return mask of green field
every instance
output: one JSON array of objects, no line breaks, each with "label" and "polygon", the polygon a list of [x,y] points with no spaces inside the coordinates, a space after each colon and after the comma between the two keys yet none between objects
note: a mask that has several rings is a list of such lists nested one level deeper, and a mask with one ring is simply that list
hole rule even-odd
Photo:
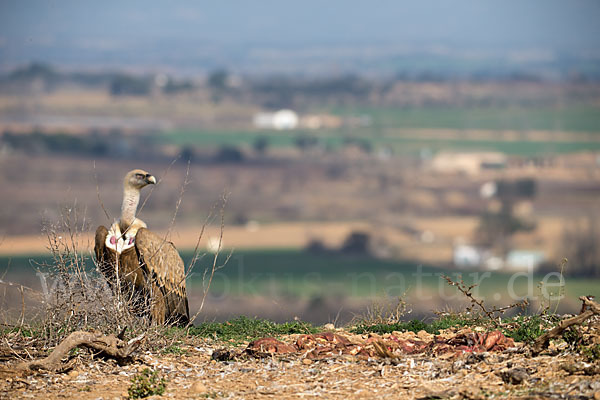
[{"label": "green field", "polygon": [[424,147],[432,151],[447,150],[471,151],[478,150],[500,151],[507,154],[522,155],[534,155],[563,153],[583,151],[600,151],[600,142],[590,141],[557,141],[533,142],[526,140],[476,140],[460,138],[447,138],[439,139],[411,137],[406,136],[407,130],[413,129],[496,130],[510,130],[521,132],[532,130],[540,130],[552,132],[584,132],[595,133],[600,132],[600,110],[591,107],[549,108],[501,107],[475,108],[428,107],[424,108],[349,108],[328,110],[340,116],[369,116],[372,124],[367,127],[312,131],[295,130],[291,131],[221,130],[176,130],[165,133],[156,138],[159,142],[181,146],[190,145],[206,148],[214,148],[226,145],[249,147],[260,137],[266,137],[270,148],[294,147],[298,137],[308,135],[316,137],[320,146],[328,150],[335,151],[344,145],[348,139],[358,139],[369,144],[375,149],[383,147],[391,148],[397,154],[418,154]]},{"label": "green field", "polygon": [[[500,140],[487,140],[412,138],[391,135],[381,136],[372,135],[368,130],[340,131],[321,131],[317,134],[311,132],[310,135],[318,136],[319,144],[326,149],[334,151],[342,147],[346,138],[366,140],[373,148],[384,147],[390,148],[397,154],[405,154],[418,155],[421,150],[426,148],[434,152],[442,150],[467,151],[498,151],[511,155],[521,155],[525,156],[576,152],[585,151],[600,151],[600,142],[569,141],[543,142],[535,142],[523,140],[508,141]],[[267,137],[270,147],[277,148],[293,147],[298,136],[308,134],[302,131],[277,132],[269,131],[260,132],[252,131],[174,131],[161,136],[158,140],[163,143],[174,144],[180,146],[191,145],[206,148],[214,148],[227,145],[250,147],[260,137]]]},{"label": "green field", "polygon": [[[335,254],[313,254],[298,250],[257,250],[253,251],[236,251],[226,266],[215,275],[210,292],[216,296],[258,296],[302,298],[335,296],[356,297],[399,296],[407,292],[409,296],[432,299],[437,296],[449,301],[462,300],[461,296],[440,277],[442,273],[458,279],[457,271],[424,266],[408,261],[385,261],[366,257]],[[490,301],[510,299],[511,289],[515,296],[537,297],[540,293],[537,288],[538,282],[544,279],[543,275],[518,276],[502,273],[463,271],[462,276],[466,283],[480,282],[477,296]],[[26,276],[30,282],[35,282],[35,264],[51,263],[49,257],[26,257],[0,258],[1,271],[10,265],[6,279],[20,281]],[[574,299],[582,295],[600,295],[600,279],[565,278],[567,298]],[[188,293],[202,293],[202,274],[205,267],[211,264],[210,257],[205,257],[197,264],[188,280]],[[182,255],[187,266],[192,255],[185,251]],[[559,279],[555,276],[546,278],[548,284],[555,284]]]},{"label": "green field", "polygon": [[471,107],[440,107],[400,108],[374,108],[370,107],[352,108],[338,108],[330,110],[336,115],[345,116],[369,115],[374,128],[421,128],[458,129],[512,130],[519,131],[533,130],[556,131],[592,132],[596,133],[600,132],[600,109],[588,106],[570,106],[558,108],[548,107],[507,106]]}]

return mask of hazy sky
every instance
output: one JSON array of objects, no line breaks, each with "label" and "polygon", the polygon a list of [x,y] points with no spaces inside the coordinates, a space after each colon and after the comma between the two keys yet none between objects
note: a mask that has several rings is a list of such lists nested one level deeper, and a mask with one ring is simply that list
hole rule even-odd
[{"label": "hazy sky", "polygon": [[457,50],[478,50],[497,51],[534,49],[597,53],[600,48],[600,0],[417,0],[409,2],[396,0],[368,1],[346,0],[325,1],[321,0],[176,1],[20,0],[0,0],[0,63],[14,63],[34,59],[45,61],[76,61],[78,57],[89,60],[106,55],[113,57],[143,57],[144,52],[164,52],[168,54],[178,49],[185,53],[201,52],[210,49],[209,57],[216,52],[231,53],[256,47],[375,46],[393,45],[412,48],[440,46]]}]

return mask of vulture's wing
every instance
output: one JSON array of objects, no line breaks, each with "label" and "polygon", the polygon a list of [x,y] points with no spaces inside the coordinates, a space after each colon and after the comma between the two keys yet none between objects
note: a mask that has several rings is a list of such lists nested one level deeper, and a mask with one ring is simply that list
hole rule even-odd
[{"label": "vulture's wing", "polygon": [[106,237],[108,233],[108,229],[105,226],[101,225],[96,229],[95,240],[95,245],[94,249],[97,261],[100,261],[104,256],[105,243]]},{"label": "vulture's wing", "polygon": [[105,244],[108,233],[108,229],[102,225],[97,228],[95,236],[95,245],[94,249],[97,265],[99,269],[103,274],[111,286],[114,282],[115,276],[114,269],[115,255],[107,249]]},{"label": "vulture's wing", "polygon": [[[164,316],[166,322],[185,324],[189,321],[189,313],[185,279],[185,270],[183,261],[172,243],[157,235],[145,228],[138,229],[135,239],[136,247],[140,256],[141,263],[145,265],[148,270],[150,278],[155,282],[157,287],[163,295],[165,311]],[[163,303],[159,299],[158,304]]]}]

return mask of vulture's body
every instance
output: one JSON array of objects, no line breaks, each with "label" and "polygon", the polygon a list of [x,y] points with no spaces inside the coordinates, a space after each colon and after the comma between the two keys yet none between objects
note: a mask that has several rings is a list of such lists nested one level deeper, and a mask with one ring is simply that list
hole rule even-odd
[{"label": "vulture's body", "polygon": [[186,292],[184,264],[173,244],[147,229],[146,224],[135,217],[140,195],[140,189],[148,184],[156,183],[155,178],[141,169],[128,172],[124,180],[124,195],[121,215],[121,219],[113,224],[109,229],[103,226],[97,227],[95,239],[95,253],[99,268],[106,278],[110,286],[114,288],[120,287],[122,293],[131,298],[134,309],[138,314],[149,314],[154,324],[174,323],[185,324],[189,321],[188,301]]}]

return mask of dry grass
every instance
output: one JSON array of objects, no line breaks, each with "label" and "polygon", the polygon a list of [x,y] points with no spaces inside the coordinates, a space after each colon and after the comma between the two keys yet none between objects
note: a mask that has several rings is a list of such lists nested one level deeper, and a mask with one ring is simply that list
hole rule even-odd
[{"label": "dry grass", "polygon": [[401,322],[406,315],[411,313],[409,306],[405,299],[406,293],[401,296],[395,297],[384,297],[373,301],[366,309],[364,313],[355,315],[350,324],[351,326],[360,325],[371,325],[394,324]]}]

